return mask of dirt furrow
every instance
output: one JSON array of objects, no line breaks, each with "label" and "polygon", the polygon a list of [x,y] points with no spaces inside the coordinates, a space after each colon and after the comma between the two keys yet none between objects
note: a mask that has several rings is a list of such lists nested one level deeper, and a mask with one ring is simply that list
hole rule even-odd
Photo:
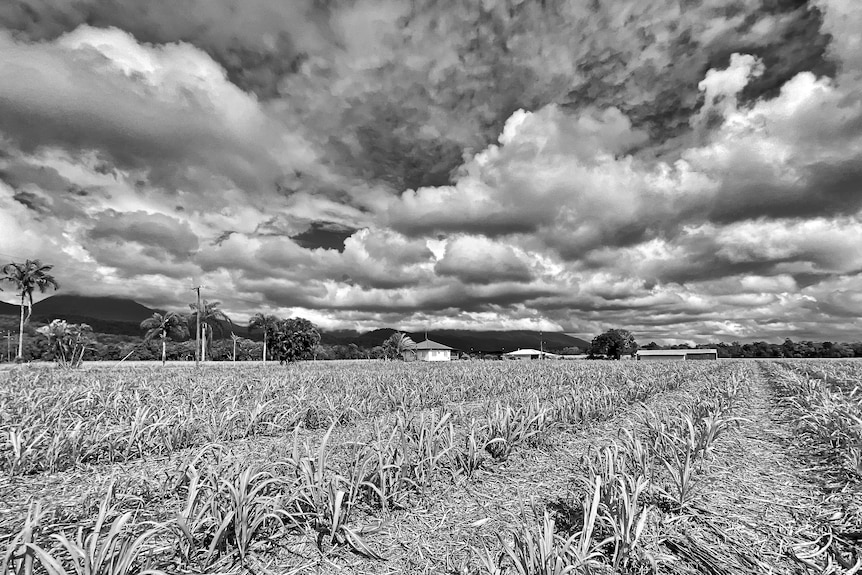
[{"label": "dirt furrow", "polygon": [[805,544],[816,540],[823,532],[822,527],[828,511],[818,479],[821,473],[797,450],[792,423],[777,403],[775,393],[760,363],[752,363],[750,389],[745,401],[735,414],[744,419],[718,443],[713,460],[707,464],[699,489],[699,500],[688,515],[675,518],[664,546],[673,550],[682,561],[669,567],[675,573],[809,573],[801,559],[809,549]]}]

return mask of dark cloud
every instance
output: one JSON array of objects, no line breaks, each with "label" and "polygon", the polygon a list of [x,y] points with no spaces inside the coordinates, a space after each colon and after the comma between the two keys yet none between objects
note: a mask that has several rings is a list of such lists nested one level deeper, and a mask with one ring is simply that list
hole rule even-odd
[{"label": "dark cloud", "polygon": [[13,199],[29,209],[42,215],[46,214],[50,212],[50,203],[42,197],[34,193],[26,191],[18,191],[13,195]]},{"label": "dark cloud", "polygon": [[120,283],[141,300],[188,297],[188,275],[199,276],[235,315],[259,308],[311,317],[325,327],[425,326],[565,329],[586,335],[613,325],[656,339],[744,338],[828,330],[848,334],[849,311],[860,305],[862,257],[847,247],[861,243],[862,90],[858,11],[849,0],[720,0],[588,3],[559,0],[486,0],[480,3],[385,0],[189,0],[180,4],[169,0],[17,0],[0,4],[0,76],[16,79],[0,86],[0,240],[11,253],[66,254],[74,261],[64,284],[107,293]]},{"label": "dark cloud", "polygon": [[357,298],[349,302],[338,302],[325,299],[311,301],[311,308],[336,311],[347,310],[355,310],[376,313],[399,311],[403,314],[413,314],[420,311],[432,315],[448,312],[482,313],[486,312],[503,314],[538,298],[556,293],[556,289],[524,286],[498,285],[484,289],[476,289],[457,284],[450,284],[444,286],[411,293],[373,293],[364,298]]},{"label": "dark cloud", "polygon": [[343,253],[344,249],[344,243],[356,230],[337,224],[330,222],[321,221],[317,222],[312,222],[309,228],[305,231],[293,236],[292,239],[301,246],[305,248],[312,249],[322,248],[327,249],[333,249]]},{"label": "dark cloud", "polygon": [[67,179],[63,177],[52,167],[16,162],[8,165],[0,170],[0,179],[15,189],[20,189],[28,185],[32,185],[42,190],[50,192],[56,192],[73,188],[73,184]]},{"label": "dark cloud", "polygon": [[[764,2],[766,13],[785,17],[787,21],[778,26],[768,39],[748,46],[740,45],[729,46],[724,50],[715,54],[708,62],[708,68],[720,68],[726,66],[731,53],[747,53],[758,57],[764,62],[766,71],[763,75],[751,81],[740,94],[743,103],[751,103],[762,98],[771,98],[777,96],[782,86],[800,72],[813,72],[816,76],[835,77],[837,70],[836,62],[828,57],[827,52],[830,36],[821,32],[822,16],[820,10],[803,0]],[[757,13],[748,15],[746,22],[755,27],[759,18]]]},{"label": "dark cloud", "polygon": [[[785,183],[776,182],[772,174],[746,172],[742,166],[739,172],[725,179],[725,188],[718,193],[712,206],[690,206],[690,217],[718,223],[729,223],[743,220],[767,217],[773,219],[803,217],[832,216],[855,214],[862,206],[862,154],[860,157],[844,160],[836,163],[820,162],[799,168],[799,175],[797,181]],[[680,220],[687,219],[683,213],[679,215]]]},{"label": "dark cloud", "polygon": [[[274,95],[280,78],[294,72],[305,56],[304,50],[314,48],[325,31],[326,8],[319,2],[296,0],[287,3],[276,0],[189,0],[179,3],[169,0],[151,0],[143,3],[132,0],[12,0],[0,6],[0,25],[32,40],[51,40],[84,24],[100,27],[118,27],[131,33],[142,42],[161,44],[175,42],[189,42],[207,51],[226,68],[233,82],[264,97]],[[322,24],[323,30],[317,30],[317,22]]]},{"label": "dark cloud", "polygon": [[[148,184],[176,189],[192,189],[219,183],[219,178],[250,191],[268,191],[286,170],[274,155],[283,137],[263,114],[256,101],[228,82],[206,55],[177,45],[151,49],[140,47],[126,34],[116,30],[105,33],[91,28],[80,30],[59,44],[46,45],[17,43],[0,30],[0,70],[4,76],[28,79],[0,84],[0,129],[24,151],[32,153],[49,146],[59,146],[75,154],[94,151],[118,167],[145,173]],[[118,58],[118,63],[111,63],[106,54]]]},{"label": "dark cloud", "polygon": [[[435,1],[415,2],[411,6],[394,2],[325,3],[306,1],[286,3],[275,0],[194,0],[180,5],[169,0],[151,2],[88,0],[17,0],[0,9],[0,23],[33,40],[52,39],[83,24],[120,27],[145,43],[188,42],[207,52],[226,69],[231,81],[259,97],[285,101],[321,146],[357,177],[381,182],[398,191],[446,184],[466,153],[480,150],[496,139],[506,120],[517,108],[535,110],[554,102],[578,111],[587,106],[618,108],[659,142],[684,130],[698,102],[697,84],[709,68],[724,66],[733,52],[754,53],[767,61],[767,73],[746,88],[745,99],[752,100],[774,91],[801,69],[831,75],[835,68],[823,56],[828,37],[820,32],[820,10],[806,3],[764,1],[746,5],[715,0],[700,3],[656,2],[634,8],[619,2],[596,3],[590,8],[557,0],[452,5]],[[370,55],[354,52],[363,45]],[[168,150],[162,161],[175,156]]]},{"label": "dark cloud", "polygon": [[164,252],[185,259],[199,248],[199,240],[187,223],[165,215],[142,212],[129,212],[119,213],[113,210],[108,210],[98,214],[87,232],[88,239],[97,240],[108,240],[120,243],[131,242],[139,244],[145,248],[156,247]]}]

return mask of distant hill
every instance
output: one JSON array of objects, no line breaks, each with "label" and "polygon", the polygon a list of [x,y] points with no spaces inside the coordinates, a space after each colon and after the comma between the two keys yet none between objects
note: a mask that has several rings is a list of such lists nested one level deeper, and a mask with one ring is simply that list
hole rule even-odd
[{"label": "distant hill", "polygon": [[[32,320],[38,322],[49,322],[55,319],[63,319],[71,323],[88,323],[96,333],[137,336],[141,335],[140,323],[157,311],[127,298],[85,296],[70,294],[57,294],[33,304]],[[18,316],[20,309],[18,305],[0,302],[0,315]]]},{"label": "distant hill", "polygon": [[77,295],[59,294],[47,298],[33,305],[33,317],[47,319],[65,319],[69,316],[81,318],[88,318],[109,321],[139,323],[159,310],[152,309],[133,300],[125,298],[83,296]]},{"label": "distant hill", "polygon": [[[32,318],[49,320],[58,319],[85,318],[107,321],[139,323],[156,311],[129,299],[109,297],[95,297],[64,294],[51,296],[33,305]],[[20,311],[20,305],[0,302],[0,315],[18,315]]]},{"label": "distant hill", "polygon": [[20,313],[20,309],[18,305],[11,304],[3,302],[0,302],[0,315],[17,315]]},{"label": "distant hill", "polygon": [[[87,323],[98,333],[137,336],[143,335],[139,323],[157,313],[165,313],[165,310],[150,308],[130,299],[113,297],[94,297],[63,294],[50,297],[34,305],[33,318],[48,321],[55,319],[64,319],[73,323]],[[245,335],[246,327],[221,321],[221,331],[216,330],[216,338],[229,338],[232,331],[240,335]],[[193,328],[190,335],[194,337]],[[184,313],[190,310],[180,310]]]},{"label": "distant hill", "polygon": [[[49,322],[55,319],[63,319],[71,323],[88,323],[96,333],[135,336],[143,335],[139,324],[156,312],[164,314],[164,310],[149,308],[129,298],[84,296],[69,294],[59,294],[47,298],[34,304],[32,317],[33,321]],[[19,315],[19,306],[3,303],[0,307],[0,315]],[[228,337],[231,331],[229,324],[224,324],[223,334]],[[233,328],[236,333],[241,331],[237,328]]]}]

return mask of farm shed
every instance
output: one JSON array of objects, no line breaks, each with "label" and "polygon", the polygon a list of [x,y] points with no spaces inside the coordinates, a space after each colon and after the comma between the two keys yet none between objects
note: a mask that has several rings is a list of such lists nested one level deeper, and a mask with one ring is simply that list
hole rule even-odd
[{"label": "farm shed", "polygon": [[636,353],[638,360],[718,360],[718,354],[716,349],[675,349],[673,350],[638,350]]},{"label": "farm shed", "polygon": [[417,344],[415,348],[417,359],[423,361],[450,361],[454,355],[457,359],[457,351],[448,346],[427,339]]},{"label": "farm shed", "polygon": [[557,359],[561,357],[559,355],[543,351],[527,348],[529,349],[522,349],[504,354],[504,358],[511,359]]}]

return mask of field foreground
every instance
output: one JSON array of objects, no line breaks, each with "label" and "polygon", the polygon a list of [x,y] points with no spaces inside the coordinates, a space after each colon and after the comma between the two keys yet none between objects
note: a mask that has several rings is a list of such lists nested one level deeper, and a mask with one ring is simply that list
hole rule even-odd
[{"label": "field foreground", "polygon": [[446,365],[388,362],[339,363],[162,370],[151,367],[85,371],[16,369],[0,377],[0,572],[140,573],[144,568],[171,573],[564,573],[862,573],[862,363],[829,360],[756,362],[460,362]]}]

